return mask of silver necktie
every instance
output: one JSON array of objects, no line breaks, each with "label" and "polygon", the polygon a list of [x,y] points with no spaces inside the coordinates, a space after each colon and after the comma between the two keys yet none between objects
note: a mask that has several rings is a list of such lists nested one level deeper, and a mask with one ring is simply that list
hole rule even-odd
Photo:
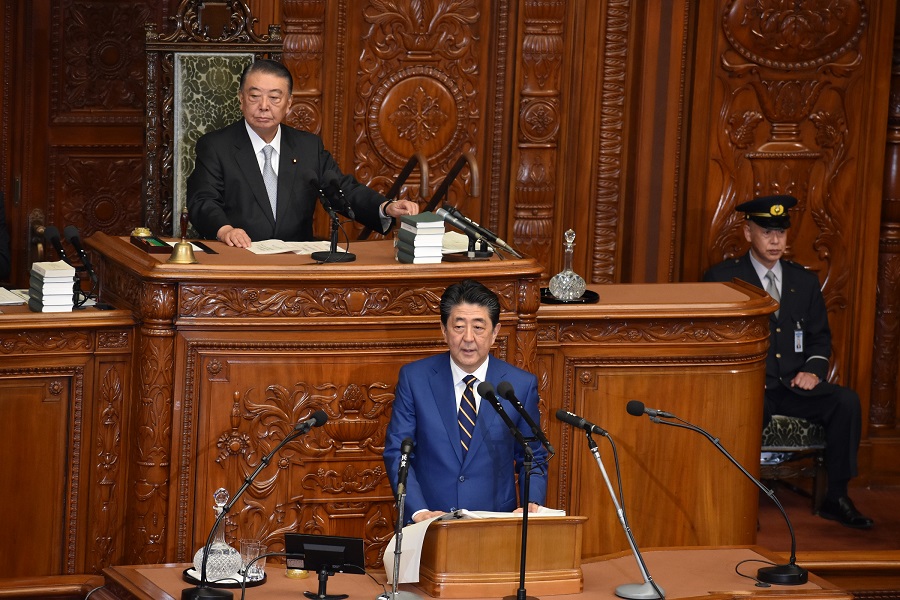
[{"label": "silver necktie", "polygon": [[264,157],[264,163],[262,172],[264,181],[272,210],[274,218],[277,214],[276,210],[277,202],[277,176],[272,166],[271,159],[274,148],[270,145],[266,145],[262,150]]},{"label": "silver necktie", "polygon": [[[766,291],[774,300],[780,304],[781,297],[778,290],[775,274],[770,270],[766,273],[765,277],[767,281]],[[780,312],[780,306],[775,312],[775,316],[778,317]]]}]

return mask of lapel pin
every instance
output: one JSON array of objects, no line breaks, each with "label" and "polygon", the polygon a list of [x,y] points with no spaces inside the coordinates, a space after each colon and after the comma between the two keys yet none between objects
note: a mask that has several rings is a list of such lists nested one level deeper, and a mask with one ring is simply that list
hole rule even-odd
[{"label": "lapel pin", "polygon": [[297,159],[295,157],[293,160],[292,158],[292,163],[295,164],[297,163]]}]

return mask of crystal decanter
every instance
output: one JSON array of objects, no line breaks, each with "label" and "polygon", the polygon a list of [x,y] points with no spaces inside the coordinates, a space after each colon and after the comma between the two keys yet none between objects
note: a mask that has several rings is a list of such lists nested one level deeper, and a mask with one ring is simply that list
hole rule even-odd
[{"label": "crystal decanter", "polygon": [[553,297],[562,301],[572,301],[581,298],[584,293],[586,288],[584,279],[572,270],[575,233],[571,228],[564,233],[564,247],[565,251],[564,266],[563,270],[551,278],[549,286],[549,290]]},{"label": "crystal decanter", "polygon": [[[211,582],[227,578],[236,578],[242,566],[242,560],[239,552],[225,541],[225,519],[223,518],[218,524],[210,547],[206,565],[206,581]],[[215,504],[213,508],[217,519],[230,498],[226,488],[219,488],[213,495]],[[193,564],[199,580],[202,576],[202,568],[205,546],[198,549],[193,558]]]}]

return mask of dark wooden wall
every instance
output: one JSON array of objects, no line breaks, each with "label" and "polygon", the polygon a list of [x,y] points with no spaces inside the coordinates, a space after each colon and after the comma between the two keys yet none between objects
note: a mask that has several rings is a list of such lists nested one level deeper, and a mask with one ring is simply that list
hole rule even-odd
[{"label": "dark wooden wall", "polygon": [[[561,235],[568,227],[577,231],[575,268],[593,283],[693,281],[712,263],[743,250],[732,206],[759,193],[792,193],[800,199],[790,236],[790,256],[814,269],[822,280],[834,333],[833,379],[857,388],[867,415],[861,482],[900,484],[900,432],[897,428],[900,271],[898,261],[897,102],[891,78],[896,1],[844,0],[818,8],[739,0],[450,0],[384,2],[380,0],[255,0],[249,3],[263,32],[272,21],[283,25],[285,59],[298,81],[291,123],[319,132],[345,169],[384,191],[412,151],[428,156],[432,192],[461,153],[472,152],[479,170],[477,190],[467,169],[452,188],[449,201],[543,263],[548,277],[561,268]],[[4,0],[2,43],[3,94],[0,169],[14,241],[15,281],[23,285],[38,249],[31,233],[34,223],[76,224],[86,236],[97,230],[122,235],[140,223],[143,137],[143,23],[153,21],[164,32],[179,3],[144,0]],[[417,199],[415,172],[405,193]]]}]

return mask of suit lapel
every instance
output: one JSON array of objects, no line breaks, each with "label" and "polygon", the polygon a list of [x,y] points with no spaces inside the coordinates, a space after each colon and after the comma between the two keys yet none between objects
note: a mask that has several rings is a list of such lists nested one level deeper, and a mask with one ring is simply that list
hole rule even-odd
[{"label": "suit lapel", "polygon": [[256,201],[270,222],[274,226],[275,221],[257,158],[254,151],[243,119],[239,124],[239,130],[236,137],[234,149],[234,160],[238,165]]},{"label": "suit lapel", "polygon": [[293,195],[298,189],[296,179],[299,172],[299,151],[291,128],[281,125],[282,134],[278,176],[278,194],[276,227],[289,210]]},{"label": "suit lapel", "polygon": [[[482,398],[479,406],[477,419],[473,434],[472,443],[467,456],[475,455],[482,446],[487,432],[491,430],[495,425],[495,421],[501,418],[495,409],[491,407],[488,401]],[[502,363],[494,359],[489,354],[489,359],[488,369],[486,375],[488,381],[500,381],[506,373]]]},{"label": "suit lapel", "polygon": [[456,406],[454,386],[450,366],[450,357],[446,354],[446,360],[439,363],[430,382],[435,408],[445,426],[446,433],[451,447],[453,448],[460,463],[463,462],[462,450],[460,441],[457,417],[458,410]]}]

